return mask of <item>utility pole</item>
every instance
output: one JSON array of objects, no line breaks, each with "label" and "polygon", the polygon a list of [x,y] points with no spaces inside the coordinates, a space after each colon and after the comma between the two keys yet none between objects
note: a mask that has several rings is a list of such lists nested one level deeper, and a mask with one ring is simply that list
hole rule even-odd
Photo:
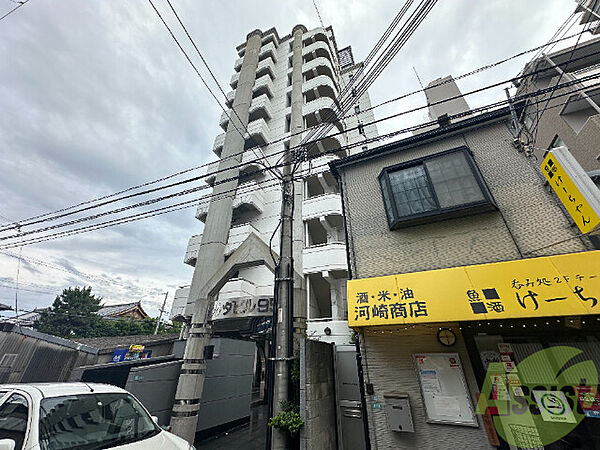
[{"label": "utility pole", "polygon": [[[294,155],[300,141],[303,128],[302,106],[303,102],[302,89],[302,34],[307,30],[301,24],[293,28],[292,83],[291,130],[293,137],[284,154],[284,165],[282,169],[282,195],[280,257],[276,272],[275,286],[276,306],[274,329],[275,352],[273,386],[273,394],[271,398],[270,412],[275,416],[281,411],[281,402],[290,400],[289,389],[289,383],[290,363],[293,359],[292,325],[294,306],[293,298],[295,269],[293,256],[294,246],[293,238],[295,201],[294,176],[292,166],[295,161]],[[287,432],[272,427],[271,450],[282,450],[287,448]]]},{"label": "utility pole", "polygon": [[157,335],[158,333],[160,323],[165,307],[168,295],[168,292],[165,292],[165,296],[163,302],[156,325],[154,332],[154,335]]}]

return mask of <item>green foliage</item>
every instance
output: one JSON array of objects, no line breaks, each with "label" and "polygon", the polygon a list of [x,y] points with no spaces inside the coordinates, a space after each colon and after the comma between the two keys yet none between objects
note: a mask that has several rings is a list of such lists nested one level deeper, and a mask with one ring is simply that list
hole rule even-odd
[{"label": "green foliage", "polygon": [[295,355],[297,356],[293,359],[291,370],[290,368],[290,373],[291,381],[295,384],[299,384],[300,380],[300,362],[299,355]]},{"label": "green foliage", "polygon": [[92,287],[75,288],[64,289],[62,293],[56,297],[50,309],[41,313],[40,319],[35,323],[34,327],[39,331],[63,337],[70,338],[76,336],[82,337],[94,333],[98,327],[101,319],[96,313],[101,307],[100,302],[102,298],[91,294]]},{"label": "green foliage", "polygon": [[[153,334],[158,319],[152,318],[143,320],[123,319],[104,319],[96,313],[101,307],[100,302],[101,298],[91,294],[91,287],[65,289],[56,299],[51,308],[47,311],[42,312],[39,320],[34,324],[34,328],[42,332],[67,338],[78,338],[113,336],[122,336],[148,334]],[[179,333],[182,324],[175,324],[160,323],[158,334],[173,333]]]},{"label": "green foliage", "polygon": [[299,413],[299,407],[291,402],[281,402],[282,411],[274,417],[270,419],[268,425],[286,431],[292,436],[296,434],[304,424],[304,423]]}]

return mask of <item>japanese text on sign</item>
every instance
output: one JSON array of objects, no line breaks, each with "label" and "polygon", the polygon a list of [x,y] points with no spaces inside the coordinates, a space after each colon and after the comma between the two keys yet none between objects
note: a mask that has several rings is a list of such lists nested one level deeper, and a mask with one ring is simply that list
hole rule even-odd
[{"label": "japanese text on sign", "polygon": [[568,174],[561,165],[553,153],[549,152],[542,163],[541,168],[543,174],[570,215],[582,233],[587,233],[591,231],[600,224],[600,219],[594,210]]},{"label": "japanese text on sign", "polygon": [[436,270],[349,281],[347,291],[349,325],[355,327],[375,325],[428,323],[436,322],[595,314],[600,314],[600,251],[587,252]]}]

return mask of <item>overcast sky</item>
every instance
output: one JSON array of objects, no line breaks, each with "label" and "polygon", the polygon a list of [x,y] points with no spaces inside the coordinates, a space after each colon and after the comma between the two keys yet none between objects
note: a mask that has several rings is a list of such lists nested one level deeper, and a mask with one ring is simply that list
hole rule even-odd
[{"label": "overcast sky", "polygon": [[[32,0],[0,23],[0,223],[27,218],[110,193],[213,160],[212,147],[221,111],[182,55],[146,0]],[[21,255],[47,264],[21,263],[19,306],[25,310],[48,305],[65,286],[88,285],[108,303],[140,301],[151,315],[157,315],[164,291],[169,291],[169,304],[178,285],[189,284],[193,269],[182,262],[189,237],[202,229],[191,208],[134,223],[24,247]],[[451,73],[455,76],[546,42],[575,8],[573,0],[440,0],[429,16],[369,91],[374,104],[420,87],[411,67],[415,66],[424,84]],[[227,93],[236,56],[235,49],[252,29],[277,27],[280,37],[288,34],[297,22],[314,29],[319,23],[312,1],[171,0]],[[351,44],[356,61],[365,57],[402,4],[393,0],[316,0],[324,23],[333,26],[339,49]],[[532,54],[459,82],[462,92],[516,75]],[[0,253],[0,302],[14,305],[17,259]],[[374,112],[377,118],[424,104],[424,95],[419,95]],[[425,111],[408,117],[379,124],[380,133],[425,121]],[[503,98],[502,88],[467,100],[472,107]],[[154,0],[170,24],[177,28],[165,0]],[[0,0],[0,16],[15,6],[11,0]]]}]

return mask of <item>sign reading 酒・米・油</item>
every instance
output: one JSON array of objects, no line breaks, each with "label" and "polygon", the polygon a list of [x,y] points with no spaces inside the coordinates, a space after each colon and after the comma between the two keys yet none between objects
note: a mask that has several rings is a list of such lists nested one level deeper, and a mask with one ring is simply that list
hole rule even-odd
[{"label": "sign reading \u9152\u30fb\u7c73\u30fb\u6cb9", "polygon": [[461,321],[600,314],[600,251],[586,252],[435,270],[348,281],[347,290],[349,327]]}]

